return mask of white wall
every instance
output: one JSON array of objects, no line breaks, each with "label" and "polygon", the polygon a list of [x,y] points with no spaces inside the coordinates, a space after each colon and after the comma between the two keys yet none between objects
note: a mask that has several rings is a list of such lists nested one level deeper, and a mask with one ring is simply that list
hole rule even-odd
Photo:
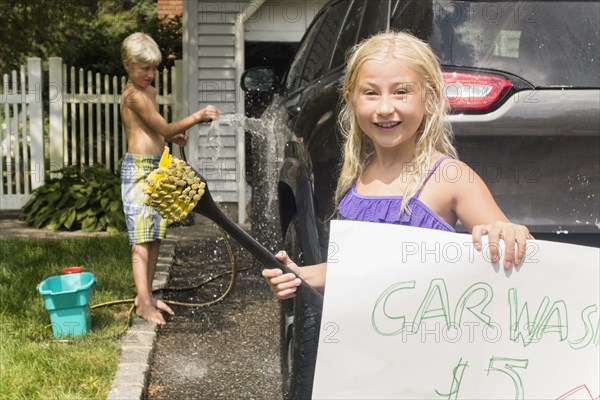
[{"label": "white wall", "polygon": [[[240,88],[236,72],[235,29],[236,16],[246,8],[248,1],[220,0],[222,1],[189,0],[184,2],[183,23],[183,49],[187,83],[186,88],[187,106],[189,113],[208,104],[218,106],[223,114],[243,114],[244,110],[240,108],[239,96],[243,95]],[[187,150],[188,160],[208,181],[212,196],[218,202],[238,202],[239,179],[243,179],[243,163],[239,162],[236,150],[236,131],[233,127],[220,124],[220,141],[213,138],[207,124],[202,124],[190,130],[190,139]],[[249,18],[244,27],[245,41],[265,41],[298,42],[320,7],[324,4],[326,0],[268,0]]]},{"label": "white wall", "polygon": [[267,41],[290,42],[299,42],[311,21],[325,2],[325,0],[305,0],[301,1],[293,0],[281,0],[279,1],[268,1],[263,4],[245,24],[245,39],[248,41]]}]

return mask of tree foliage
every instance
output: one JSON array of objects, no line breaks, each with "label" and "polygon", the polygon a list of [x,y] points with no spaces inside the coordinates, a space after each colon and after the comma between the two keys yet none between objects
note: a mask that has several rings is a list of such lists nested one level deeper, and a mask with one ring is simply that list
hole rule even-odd
[{"label": "tree foliage", "polygon": [[0,9],[0,73],[6,73],[24,63],[27,57],[35,56],[46,60],[51,56],[61,56],[66,64],[112,75],[120,75],[124,73],[120,57],[120,47],[124,38],[133,32],[140,31],[148,33],[157,41],[163,53],[163,65],[170,66],[175,58],[181,58],[181,17],[170,20],[160,20],[157,15],[156,0],[0,0]]}]

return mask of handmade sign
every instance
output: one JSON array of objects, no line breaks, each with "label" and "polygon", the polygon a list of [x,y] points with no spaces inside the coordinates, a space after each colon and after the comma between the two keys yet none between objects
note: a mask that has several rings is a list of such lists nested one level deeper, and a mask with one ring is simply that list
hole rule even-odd
[{"label": "handmade sign", "polygon": [[599,306],[600,249],[545,241],[528,241],[526,258],[521,266],[508,270],[489,260],[489,246],[486,241],[481,253],[474,249],[470,235],[385,224],[345,221],[332,221],[326,287],[313,392],[313,399],[562,399],[596,399],[600,394],[600,314]]}]

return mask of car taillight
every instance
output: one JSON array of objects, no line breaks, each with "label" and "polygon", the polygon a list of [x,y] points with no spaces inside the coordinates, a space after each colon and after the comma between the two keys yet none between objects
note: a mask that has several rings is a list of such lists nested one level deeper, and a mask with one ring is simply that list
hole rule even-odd
[{"label": "car taillight", "polygon": [[512,83],[507,79],[500,76],[486,74],[462,72],[451,72],[447,71],[442,73],[445,83],[445,93],[449,101],[451,109],[455,111],[482,111],[493,107],[508,91],[512,87]]}]

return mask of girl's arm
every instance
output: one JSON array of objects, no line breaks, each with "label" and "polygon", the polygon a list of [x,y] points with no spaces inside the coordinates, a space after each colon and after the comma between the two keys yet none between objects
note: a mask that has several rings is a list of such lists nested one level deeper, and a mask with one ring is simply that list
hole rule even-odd
[{"label": "girl's arm", "polygon": [[505,244],[504,268],[510,268],[514,264],[520,264],[524,257],[527,239],[533,239],[526,226],[517,224],[511,223],[498,206],[491,193],[481,178],[469,167],[465,163],[453,161],[459,165],[461,173],[460,178],[454,188],[453,209],[458,218],[472,234],[475,247],[480,250],[482,246],[481,235],[488,235],[491,262],[498,262],[501,255],[498,243],[501,238]]},{"label": "girl's arm", "polygon": [[[263,277],[266,279],[271,289],[278,299],[286,299],[294,297],[297,287],[301,285],[301,280],[291,273],[284,274],[281,269],[276,268],[274,269],[264,269],[262,272]],[[326,263],[317,264],[303,267],[298,267],[289,257],[285,251],[281,251],[274,256],[285,265],[301,277],[304,281],[317,290],[322,293],[325,285],[326,271]]]}]

